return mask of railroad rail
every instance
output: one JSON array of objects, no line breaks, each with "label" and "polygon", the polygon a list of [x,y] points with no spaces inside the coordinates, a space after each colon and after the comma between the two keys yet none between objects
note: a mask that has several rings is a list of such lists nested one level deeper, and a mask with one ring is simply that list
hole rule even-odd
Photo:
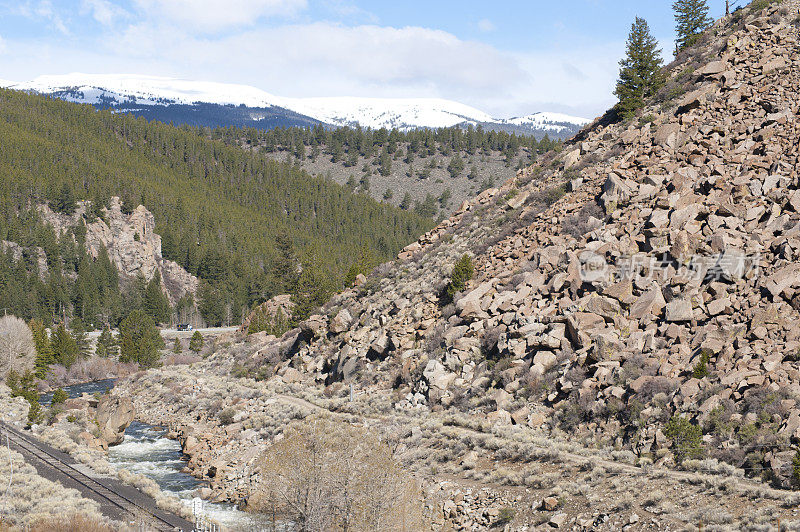
[{"label": "railroad rail", "polygon": [[28,462],[34,466],[41,475],[47,476],[43,470],[48,468],[54,470],[57,476],[66,477],[71,484],[85,496],[99,503],[104,514],[115,519],[128,521],[141,529],[163,531],[192,531],[194,527],[190,522],[156,507],[155,501],[133,488],[109,479],[94,478],[79,470],[76,463],[67,455],[29,437],[5,423],[0,422],[0,432],[4,441],[7,436],[12,448],[22,453],[26,458],[34,458]]}]

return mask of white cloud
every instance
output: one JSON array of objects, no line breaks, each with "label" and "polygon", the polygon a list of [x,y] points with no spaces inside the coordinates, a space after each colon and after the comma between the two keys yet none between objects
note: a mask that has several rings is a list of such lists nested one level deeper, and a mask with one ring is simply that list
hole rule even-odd
[{"label": "white cloud", "polygon": [[82,13],[90,13],[96,21],[105,26],[112,26],[118,19],[130,17],[130,14],[121,7],[106,0],[82,0],[81,9]]},{"label": "white cloud", "polygon": [[478,23],[478,27],[480,31],[485,32],[493,32],[496,28],[495,24],[491,20],[487,19],[481,19]]},{"label": "white cloud", "polygon": [[133,54],[137,57],[174,57],[182,68],[180,75],[192,77],[192,72],[212,73],[220,80],[253,84],[274,93],[297,96],[347,95],[404,96],[414,95],[445,96],[454,92],[492,95],[502,91],[502,82],[527,77],[514,58],[485,44],[461,40],[447,32],[417,27],[396,28],[368,25],[349,27],[320,22],[312,24],[283,26],[278,28],[254,30],[216,39],[199,38],[142,25],[131,27],[115,45],[119,54]]},{"label": "white cloud", "polygon": [[153,19],[165,18],[178,25],[192,31],[211,33],[238,27],[252,26],[260,19],[265,17],[293,15],[306,8],[308,0],[135,0],[136,5]]},{"label": "white cloud", "polygon": [[35,19],[40,18],[49,21],[53,28],[65,35],[70,34],[62,18],[53,8],[51,0],[41,0],[37,2],[27,1],[17,3],[9,12],[27,17],[31,19]]}]

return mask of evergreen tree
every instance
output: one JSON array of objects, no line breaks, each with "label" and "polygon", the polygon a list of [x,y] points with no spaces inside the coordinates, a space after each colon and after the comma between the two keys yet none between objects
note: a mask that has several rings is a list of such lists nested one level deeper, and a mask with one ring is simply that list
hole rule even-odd
[{"label": "evergreen tree", "polygon": [[43,322],[39,319],[35,319],[30,321],[30,327],[32,331],[33,339],[36,351],[35,372],[37,377],[41,379],[44,378],[50,365],[54,363],[54,355],[49,336]]},{"label": "evergreen tree", "polygon": [[411,209],[412,205],[412,200],[411,196],[409,192],[406,192],[404,195],[402,200],[399,206],[399,208],[403,210],[407,210]]},{"label": "evergreen tree", "polygon": [[95,350],[96,356],[103,357],[116,357],[118,354],[118,346],[109,327],[105,326],[98,338]]},{"label": "evergreen tree", "polygon": [[644,106],[646,98],[653,96],[663,84],[665,79],[662,71],[663,63],[656,39],[651,34],[647,23],[644,19],[637,17],[631,28],[627,43],[627,53],[625,58],[620,61],[620,72],[616,87],[615,94],[619,99],[617,106],[618,113],[626,119],[632,117],[636,110]]},{"label": "evergreen tree", "polygon": [[706,0],[676,0],[672,6],[675,13],[676,27],[676,43],[678,52],[694,44],[702,33],[711,25],[712,21],[708,15],[709,8]]},{"label": "evergreen tree", "polygon": [[379,173],[385,177],[391,175],[392,165],[392,160],[387,148],[385,147],[381,153],[379,160]]},{"label": "evergreen tree", "polygon": [[179,354],[182,352],[182,348],[180,340],[177,338],[175,338],[173,344],[173,350],[172,350],[174,354]]},{"label": "evergreen tree", "polygon": [[86,358],[91,354],[90,344],[85,325],[78,317],[71,322],[71,336],[76,347],[77,351],[77,358]]},{"label": "evergreen tree", "polygon": [[426,194],[424,201],[417,203],[414,210],[418,215],[431,218],[435,216],[437,209],[436,203],[436,199],[430,194]]},{"label": "evergreen tree", "polygon": [[59,191],[52,206],[54,211],[64,214],[70,215],[74,213],[77,207],[75,198],[71,187],[64,181]]},{"label": "evergreen tree", "polygon": [[298,261],[294,249],[294,245],[292,240],[288,233],[284,232],[277,234],[275,244],[277,255],[273,263],[272,271],[274,286],[274,293],[279,294],[292,293],[297,283],[298,275]]},{"label": "evergreen tree", "polygon": [[447,287],[446,292],[447,295],[451,300],[456,293],[464,290],[468,281],[474,276],[474,268],[471,256],[464,254],[455,265],[451,276],[451,280]]},{"label": "evergreen tree", "polygon": [[157,270],[154,275],[148,283],[145,289],[143,300],[143,309],[153,320],[157,324],[170,322],[171,310],[169,302],[161,287],[161,278],[160,274]]},{"label": "evergreen tree", "polygon": [[212,327],[216,327],[221,326],[225,317],[224,312],[224,301],[218,289],[208,282],[201,281],[198,293],[199,300],[198,309],[201,315],[208,325]]},{"label": "evergreen tree", "polygon": [[203,349],[204,339],[200,332],[196,330],[191,337],[189,345],[189,349],[195,353],[198,353]]},{"label": "evergreen tree", "polygon": [[122,322],[119,329],[120,341],[120,362],[136,362],[142,367],[148,368],[157,365],[160,356],[158,351],[164,347],[164,341],[151,317],[142,310],[134,310]]},{"label": "evergreen tree", "polygon": [[451,159],[448,165],[447,169],[450,174],[452,178],[456,178],[464,171],[465,165],[463,161],[460,156],[454,155]]},{"label": "evergreen tree", "polygon": [[316,263],[312,261],[305,264],[301,275],[298,282],[298,288],[293,297],[295,304],[290,325],[295,326],[299,323],[307,318],[311,313],[325,302],[336,289],[329,275],[319,269]]},{"label": "evergreen tree", "polygon": [[62,322],[58,326],[51,336],[51,344],[54,356],[54,361],[68,368],[77,360],[79,352],[78,347],[74,339],[68,332]]}]

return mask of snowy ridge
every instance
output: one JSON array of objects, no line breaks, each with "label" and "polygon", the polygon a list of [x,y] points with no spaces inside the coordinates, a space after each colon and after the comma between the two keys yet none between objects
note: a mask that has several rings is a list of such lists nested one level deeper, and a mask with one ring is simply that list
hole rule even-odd
[{"label": "snowy ridge", "polygon": [[276,96],[251,86],[128,74],[104,75],[73,73],[74,74],[41,76],[31,81],[21,83],[7,82],[7,86],[14,89],[54,95],[68,101],[98,105],[124,106],[133,104],[141,106],[167,106],[175,104],[191,105],[201,103],[266,108],[279,107],[334,126],[359,126],[377,129],[383,127],[390,129],[437,128],[471,124],[507,126],[534,131],[556,133],[574,132],[591,120],[557,113],[537,113],[519,118],[497,119],[480,110],[454,101],[432,98],[409,98],[403,99],[344,97],[291,98]]}]

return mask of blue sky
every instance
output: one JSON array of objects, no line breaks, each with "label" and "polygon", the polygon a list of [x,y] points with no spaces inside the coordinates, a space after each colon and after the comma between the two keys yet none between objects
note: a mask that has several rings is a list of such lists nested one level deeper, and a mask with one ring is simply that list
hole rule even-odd
[{"label": "blue sky", "polygon": [[[646,18],[670,60],[674,25],[670,0],[563,0],[559,2],[532,0],[497,1],[405,0],[397,1],[321,0],[0,0],[0,79],[23,81],[45,74],[86,73],[131,73],[248,84],[281,96],[439,97],[461,101],[502,118],[546,110],[594,117],[615,102],[611,94],[630,25],[636,15]],[[712,16],[722,16],[725,0],[709,0]]]}]

